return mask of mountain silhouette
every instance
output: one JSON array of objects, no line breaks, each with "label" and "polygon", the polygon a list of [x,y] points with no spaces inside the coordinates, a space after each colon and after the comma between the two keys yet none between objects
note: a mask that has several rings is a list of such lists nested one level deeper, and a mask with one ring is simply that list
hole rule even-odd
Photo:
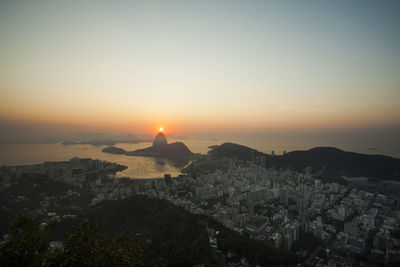
[{"label": "mountain silhouette", "polygon": [[193,154],[185,144],[181,142],[176,142],[168,144],[166,136],[161,132],[156,135],[156,136],[153,142],[153,145],[149,147],[143,149],[139,149],[134,151],[127,151],[121,148],[115,147],[107,147],[102,150],[103,152],[115,154],[123,154],[131,156],[139,156],[156,157],[160,157],[177,160],[188,160]]},{"label": "mountain silhouette", "polygon": [[306,151],[295,151],[289,152],[283,155],[272,156],[258,151],[254,149],[245,146],[232,143],[225,143],[215,147],[208,152],[210,156],[218,158],[224,157],[231,158],[237,158],[246,161],[250,161],[257,164],[262,164],[266,167],[270,167],[274,166],[278,168],[285,168],[290,166],[291,170],[302,171],[307,167],[311,167],[313,172],[328,177],[338,177],[342,176],[353,177],[367,177],[376,178],[384,180],[396,180],[400,181],[400,159],[382,155],[372,155],[348,152],[332,147],[316,147]]},{"label": "mountain silhouette", "polygon": [[157,147],[164,146],[168,144],[166,136],[161,132],[159,132],[156,136],[153,142],[153,147]]}]

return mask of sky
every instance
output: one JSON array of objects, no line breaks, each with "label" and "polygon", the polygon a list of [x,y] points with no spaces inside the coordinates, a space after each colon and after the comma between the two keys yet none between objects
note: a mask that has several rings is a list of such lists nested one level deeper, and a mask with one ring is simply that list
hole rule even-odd
[{"label": "sky", "polygon": [[149,1],[1,1],[0,3],[0,128],[9,135],[49,132],[84,131],[101,131],[146,134],[153,133],[161,126],[168,133],[187,135],[195,133],[281,133],[345,131],[378,132],[393,136],[400,132],[400,1]]}]

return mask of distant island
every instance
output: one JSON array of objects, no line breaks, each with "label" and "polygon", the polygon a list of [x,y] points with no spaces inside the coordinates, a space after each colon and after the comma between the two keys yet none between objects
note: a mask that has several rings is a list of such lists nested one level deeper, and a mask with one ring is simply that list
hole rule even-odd
[{"label": "distant island", "polygon": [[102,152],[114,154],[122,154],[130,156],[136,156],[157,157],[161,157],[169,159],[178,160],[188,160],[193,154],[185,144],[181,142],[176,142],[168,144],[166,136],[160,131],[155,138],[152,146],[143,149],[139,149],[134,151],[127,151],[121,148],[110,146],[103,149]]},{"label": "distant island", "polygon": [[90,145],[97,146],[108,145],[110,146],[115,145],[115,141],[107,140],[99,140],[81,141],[74,141],[66,140],[62,142],[62,145],[67,145],[65,146],[72,145]]},{"label": "distant island", "polygon": [[114,154],[126,154],[129,153],[125,150],[121,148],[119,148],[112,146],[110,146],[105,148],[101,151],[104,152]]}]

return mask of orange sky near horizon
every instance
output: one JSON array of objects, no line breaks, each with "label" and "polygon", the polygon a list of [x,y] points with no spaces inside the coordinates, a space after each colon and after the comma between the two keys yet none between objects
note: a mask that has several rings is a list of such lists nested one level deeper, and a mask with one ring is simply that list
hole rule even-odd
[{"label": "orange sky near horizon", "polygon": [[166,133],[181,134],[230,132],[297,131],[323,131],[343,129],[382,128],[400,128],[400,37],[398,33],[400,5],[394,1],[384,4],[368,1],[362,4],[342,2],[338,3],[314,3],[271,1],[264,2],[240,1],[182,1],[125,1],[76,3],[67,1],[58,3],[45,0],[41,2],[24,1],[0,3],[0,120],[51,130],[124,132],[128,133],[153,134],[162,126]]},{"label": "orange sky near horizon", "polygon": [[265,115],[259,116],[234,113],[230,116],[225,114],[179,114],[167,116],[161,112],[157,114],[147,114],[137,115],[118,110],[99,109],[87,112],[80,110],[75,113],[71,110],[67,110],[45,107],[29,109],[12,109],[6,105],[2,105],[0,116],[4,120],[35,125],[42,128],[44,124],[49,129],[68,129],[72,131],[95,131],[136,133],[141,134],[152,134],[163,126],[165,132],[177,134],[229,132],[291,131],[312,131],[346,129],[354,129],[380,127],[398,127],[399,117],[395,107],[385,112],[377,113],[370,113],[360,110],[353,110],[349,114],[349,110],[330,112],[299,112],[297,107],[289,108],[295,111],[289,111],[278,109],[267,110]]}]

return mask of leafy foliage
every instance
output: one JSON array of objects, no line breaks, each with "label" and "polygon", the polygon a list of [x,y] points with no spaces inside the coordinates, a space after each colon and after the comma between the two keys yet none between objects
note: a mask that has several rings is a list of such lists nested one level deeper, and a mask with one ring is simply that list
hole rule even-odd
[{"label": "leafy foliage", "polygon": [[48,223],[45,227],[41,227],[40,221],[36,218],[20,215],[15,223],[13,224],[11,232],[11,240],[0,248],[0,265],[5,266],[25,266],[29,265],[36,266],[40,266],[43,261],[48,257],[49,253],[50,234],[51,228],[54,228],[55,224],[54,222]]},{"label": "leafy foliage", "polygon": [[56,226],[53,221],[42,228],[37,218],[21,215],[13,226],[13,230],[11,233],[11,240],[7,243],[0,247],[0,265],[3,266],[107,266],[166,266],[165,262],[160,258],[146,260],[142,237],[139,233],[134,240],[123,238],[119,238],[111,239],[100,233],[100,227],[91,223],[87,220],[83,220],[81,224],[75,228],[73,233],[66,235],[61,243],[63,245],[56,247],[50,247],[50,241],[52,237],[50,230]]},{"label": "leafy foliage", "polygon": [[183,209],[163,200],[150,198],[145,196],[136,196],[123,200],[103,202],[89,211],[88,218],[92,221],[101,226],[104,232],[111,236],[118,236],[122,235],[132,239],[138,233],[142,233],[147,257],[153,258],[158,257],[162,257],[170,266],[192,266],[196,264],[206,263],[210,262],[212,257],[210,247],[208,241],[208,234],[204,226],[196,217]]},{"label": "leafy foliage", "polygon": [[[25,213],[28,211],[36,211],[40,210],[42,205],[41,202],[47,197],[52,198],[49,201],[49,211],[63,211],[60,213],[71,213],[67,211],[68,207],[75,206],[83,207],[88,206],[93,198],[91,194],[69,184],[59,181],[52,180],[44,176],[34,174],[24,173],[16,182],[9,187],[0,191],[0,202],[2,207],[0,210],[0,235],[4,235],[10,231],[10,225],[17,220],[18,213]],[[61,198],[66,195],[68,190],[80,192],[80,196],[75,196],[62,199]],[[20,196],[25,197],[20,200]]]},{"label": "leafy foliage", "polygon": [[[20,216],[13,226],[10,241],[0,247],[0,266],[148,266],[190,266],[201,265],[208,266],[217,263],[209,245],[207,226],[219,231],[218,240],[218,249],[227,252],[231,252],[238,256],[244,256],[253,264],[290,264],[295,263],[297,259],[294,255],[277,250],[265,242],[253,240],[246,236],[241,235],[225,227],[208,216],[191,214],[183,209],[163,200],[150,198],[145,196],[136,196],[123,200],[103,202],[87,211],[85,217],[79,225],[63,229],[64,221],[55,228],[53,221],[42,228],[39,220],[33,217]],[[60,240],[61,246],[50,246],[50,240]],[[63,239],[56,235],[59,231],[66,233]]]}]

